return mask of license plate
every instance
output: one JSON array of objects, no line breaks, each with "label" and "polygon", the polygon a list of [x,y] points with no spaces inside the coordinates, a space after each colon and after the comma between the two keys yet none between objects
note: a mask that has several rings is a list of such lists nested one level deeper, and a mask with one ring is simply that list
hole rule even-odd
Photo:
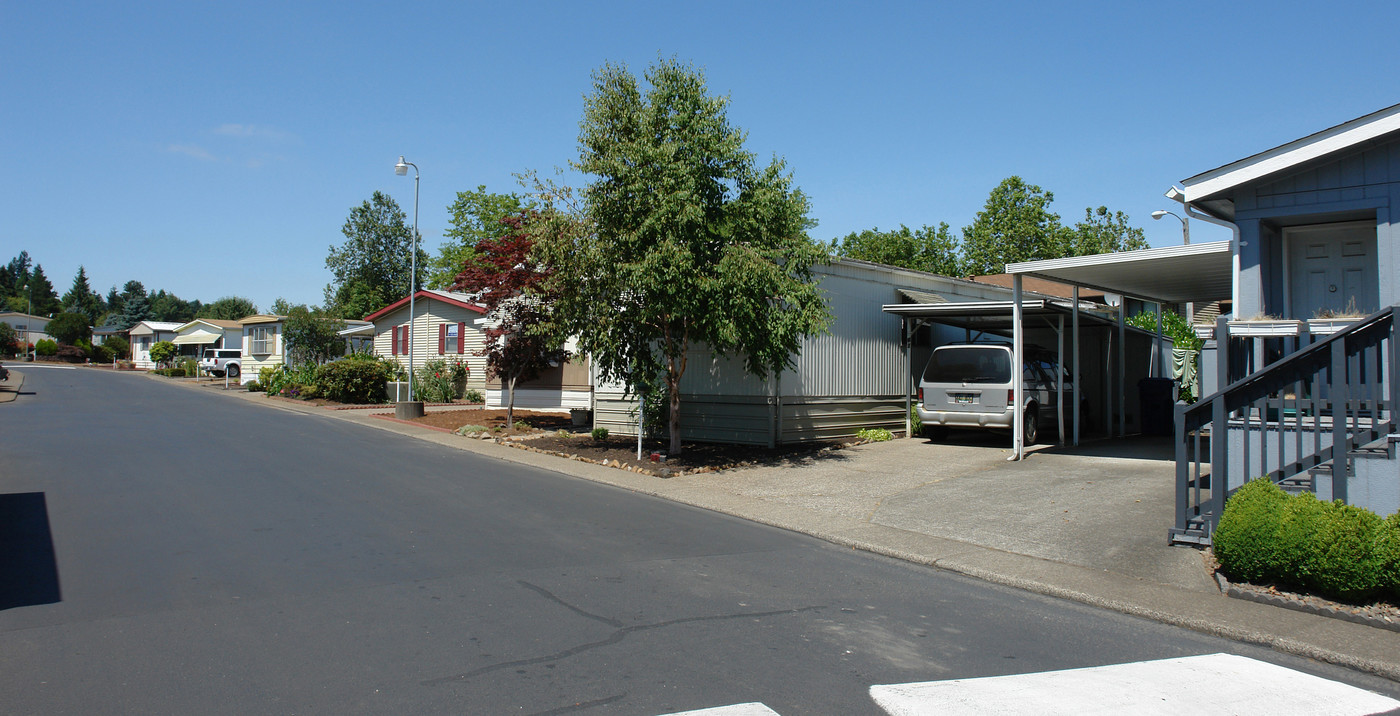
[{"label": "license plate", "polygon": [[969,393],[956,393],[952,395],[955,403],[960,404],[971,404],[974,399],[974,395]]}]

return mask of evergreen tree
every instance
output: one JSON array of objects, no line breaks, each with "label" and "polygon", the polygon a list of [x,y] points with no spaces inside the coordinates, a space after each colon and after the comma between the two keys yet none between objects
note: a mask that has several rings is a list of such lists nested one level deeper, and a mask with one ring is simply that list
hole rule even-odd
[{"label": "evergreen tree", "polygon": [[29,312],[34,315],[43,316],[49,316],[62,312],[62,303],[52,284],[43,272],[42,266],[36,264],[33,271],[29,277],[29,288],[25,297],[27,302],[31,305]]},{"label": "evergreen tree", "polygon": [[98,318],[104,311],[101,297],[92,291],[84,268],[81,264],[70,290],[62,298],[63,309],[67,312],[77,313],[85,317],[90,325],[95,325]]}]

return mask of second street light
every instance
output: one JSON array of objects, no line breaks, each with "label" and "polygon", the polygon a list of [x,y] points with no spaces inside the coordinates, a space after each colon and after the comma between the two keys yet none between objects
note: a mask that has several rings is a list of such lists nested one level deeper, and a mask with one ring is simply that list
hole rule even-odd
[{"label": "second street light", "polygon": [[406,404],[401,402],[396,407],[397,418],[406,419],[423,416],[423,404],[414,400],[414,337],[416,282],[416,256],[418,249],[418,234],[419,172],[417,164],[406,162],[402,154],[394,168],[397,176],[406,176],[408,167],[413,167],[415,178],[415,191],[412,248],[409,290],[410,296],[408,335],[409,350],[408,389],[408,400]]}]

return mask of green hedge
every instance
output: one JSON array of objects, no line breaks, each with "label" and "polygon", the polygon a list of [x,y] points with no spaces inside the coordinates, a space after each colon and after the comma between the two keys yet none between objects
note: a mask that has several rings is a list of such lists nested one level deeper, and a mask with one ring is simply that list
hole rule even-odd
[{"label": "green hedge", "polygon": [[381,403],[386,401],[386,383],[390,378],[390,371],[381,361],[344,359],[320,366],[316,378],[317,386],[324,397],[337,402],[356,404]]},{"label": "green hedge", "polygon": [[1322,502],[1309,492],[1291,497],[1267,479],[1255,479],[1231,496],[1212,538],[1213,549],[1223,571],[1233,578],[1256,583],[1274,583],[1348,601],[1364,601],[1384,595],[1400,599],[1400,513],[1383,520],[1373,512],[1337,501]]}]

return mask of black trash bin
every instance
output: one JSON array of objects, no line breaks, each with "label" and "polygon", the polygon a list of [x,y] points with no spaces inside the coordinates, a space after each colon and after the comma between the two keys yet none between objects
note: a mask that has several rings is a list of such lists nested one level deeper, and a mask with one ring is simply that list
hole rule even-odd
[{"label": "black trash bin", "polygon": [[1175,380],[1168,378],[1144,378],[1138,382],[1140,394],[1140,407],[1142,418],[1142,432],[1146,435],[1172,435],[1174,428]]}]

